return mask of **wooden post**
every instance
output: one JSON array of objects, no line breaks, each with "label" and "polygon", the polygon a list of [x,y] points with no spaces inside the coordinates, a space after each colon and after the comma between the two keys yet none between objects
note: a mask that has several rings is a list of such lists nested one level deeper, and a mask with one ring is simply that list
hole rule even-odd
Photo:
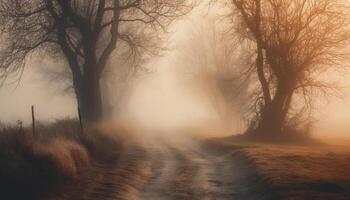
[{"label": "wooden post", "polygon": [[80,108],[78,105],[78,113],[79,121],[81,129],[81,133],[83,134],[84,133],[83,122],[82,121]]},{"label": "wooden post", "polygon": [[35,135],[35,117],[34,108],[33,104],[31,108],[32,114],[32,125],[33,135]]}]

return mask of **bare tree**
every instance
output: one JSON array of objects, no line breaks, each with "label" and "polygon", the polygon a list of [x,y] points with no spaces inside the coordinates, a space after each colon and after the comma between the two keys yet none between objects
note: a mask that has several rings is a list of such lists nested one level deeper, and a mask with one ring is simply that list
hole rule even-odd
[{"label": "bare tree", "polygon": [[325,91],[332,87],[324,82],[317,79],[317,74],[327,69],[335,69],[349,61],[349,53],[348,46],[350,41],[348,7],[340,0],[233,0],[230,2],[234,5],[234,9],[230,17],[235,16],[238,12],[244,28],[239,31],[242,36],[256,44],[256,69],[263,92],[262,98],[257,98],[264,101],[259,106],[258,124],[257,122],[254,133],[265,134],[272,136],[284,131],[288,124],[287,118],[292,106],[293,98],[296,94],[300,94],[305,101],[302,110],[310,105],[311,93],[318,89]]},{"label": "bare tree", "polygon": [[72,81],[78,104],[82,112],[83,119],[89,122],[94,122],[100,120],[102,115],[102,107],[100,85],[100,79],[114,50],[119,51],[127,46],[134,55],[147,50],[154,45],[152,38],[156,30],[164,29],[176,18],[184,14],[188,7],[186,0],[2,0],[0,4],[0,24],[2,35],[2,41],[0,56],[0,77],[3,81],[11,74],[22,71],[28,58],[32,55],[47,55],[62,56],[68,65],[72,75]]}]

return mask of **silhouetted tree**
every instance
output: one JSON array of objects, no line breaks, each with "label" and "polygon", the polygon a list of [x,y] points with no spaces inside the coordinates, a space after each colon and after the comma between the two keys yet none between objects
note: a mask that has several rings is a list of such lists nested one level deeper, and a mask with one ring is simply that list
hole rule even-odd
[{"label": "silhouetted tree", "polygon": [[341,0],[233,0],[230,2],[234,5],[234,9],[230,17],[234,16],[238,13],[242,23],[239,32],[242,36],[256,44],[256,71],[258,75],[263,95],[258,98],[258,103],[259,114],[254,125],[252,133],[256,133],[273,137],[286,130],[288,126],[288,115],[292,106],[293,97],[299,93],[304,101],[303,112],[310,104],[311,96],[311,92],[317,89],[328,90],[331,86],[324,82],[315,79],[314,75],[327,69],[334,69],[348,61],[349,55],[348,45],[350,40],[348,10],[347,6]]},{"label": "silhouetted tree", "polygon": [[158,29],[165,29],[173,19],[184,14],[188,7],[185,0],[2,0],[0,4],[0,26],[2,34],[2,40],[0,56],[0,79],[5,80],[10,74],[23,71],[27,59],[36,52],[43,56],[51,54],[56,57],[62,55],[68,64],[71,72],[73,85],[78,104],[82,112],[83,119],[89,122],[100,121],[102,114],[102,104],[100,86],[100,78],[112,54],[115,50],[119,51],[127,46],[135,55],[150,48],[156,43],[150,42]]}]

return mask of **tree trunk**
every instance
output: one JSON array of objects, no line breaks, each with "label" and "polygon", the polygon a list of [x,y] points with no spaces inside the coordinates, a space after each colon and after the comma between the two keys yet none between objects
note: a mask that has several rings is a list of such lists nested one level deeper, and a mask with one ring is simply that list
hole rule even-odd
[{"label": "tree trunk", "polygon": [[262,132],[259,134],[268,135],[274,137],[280,134],[283,130],[290,105],[293,92],[293,87],[292,82],[284,81],[279,81],[276,93],[270,105],[271,106],[265,106],[262,112],[258,128],[258,132]]},{"label": "tree trunk", "polygon": [[100,77],[97,73],[93,73],[92,72],[84,74],[84,76],[79,79],[74,78],[74,87],[77,99],[78,105],[80,109],[83,122],[90,124],[99,122],[102,118],[102,103],[101,96],[100,81]]},{"label": "tree trunk", "polygon": [[264,98],[265,107],[269,106],[271,102],[271,96],[269,86],[269,84],[265,77],[264,68],[264,63],[263,44],[261,30],[261,4],[260,0],[256,0],[256,14],[255,35],[257,46],[257,57],[256,62],[257,72],[260,83],[261,84]]}]

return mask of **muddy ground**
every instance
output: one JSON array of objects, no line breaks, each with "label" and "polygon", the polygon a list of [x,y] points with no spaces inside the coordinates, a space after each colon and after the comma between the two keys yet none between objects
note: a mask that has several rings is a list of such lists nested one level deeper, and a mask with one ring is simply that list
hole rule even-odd
[{"label": "muddy ground", "polygon": [[175,138],[160,135],[138,141],[124,144],[115,161],[112,155],[110,160],[93,164],[94,168],[94,172],[86,176],[67,192],[57,199],[95,199],[103,200],[122,199],[135,200],[139,199],[160,200],[178,200],[182,199],[197,200],[216,199],[220,200],[231,199],[242,199],[246,200],[253,199],[271,199],[271,196],[267,197],[265,187],[259,183],[249,167],[235,159],[233,154],[207,148],[197,141],[184,136]]}]

